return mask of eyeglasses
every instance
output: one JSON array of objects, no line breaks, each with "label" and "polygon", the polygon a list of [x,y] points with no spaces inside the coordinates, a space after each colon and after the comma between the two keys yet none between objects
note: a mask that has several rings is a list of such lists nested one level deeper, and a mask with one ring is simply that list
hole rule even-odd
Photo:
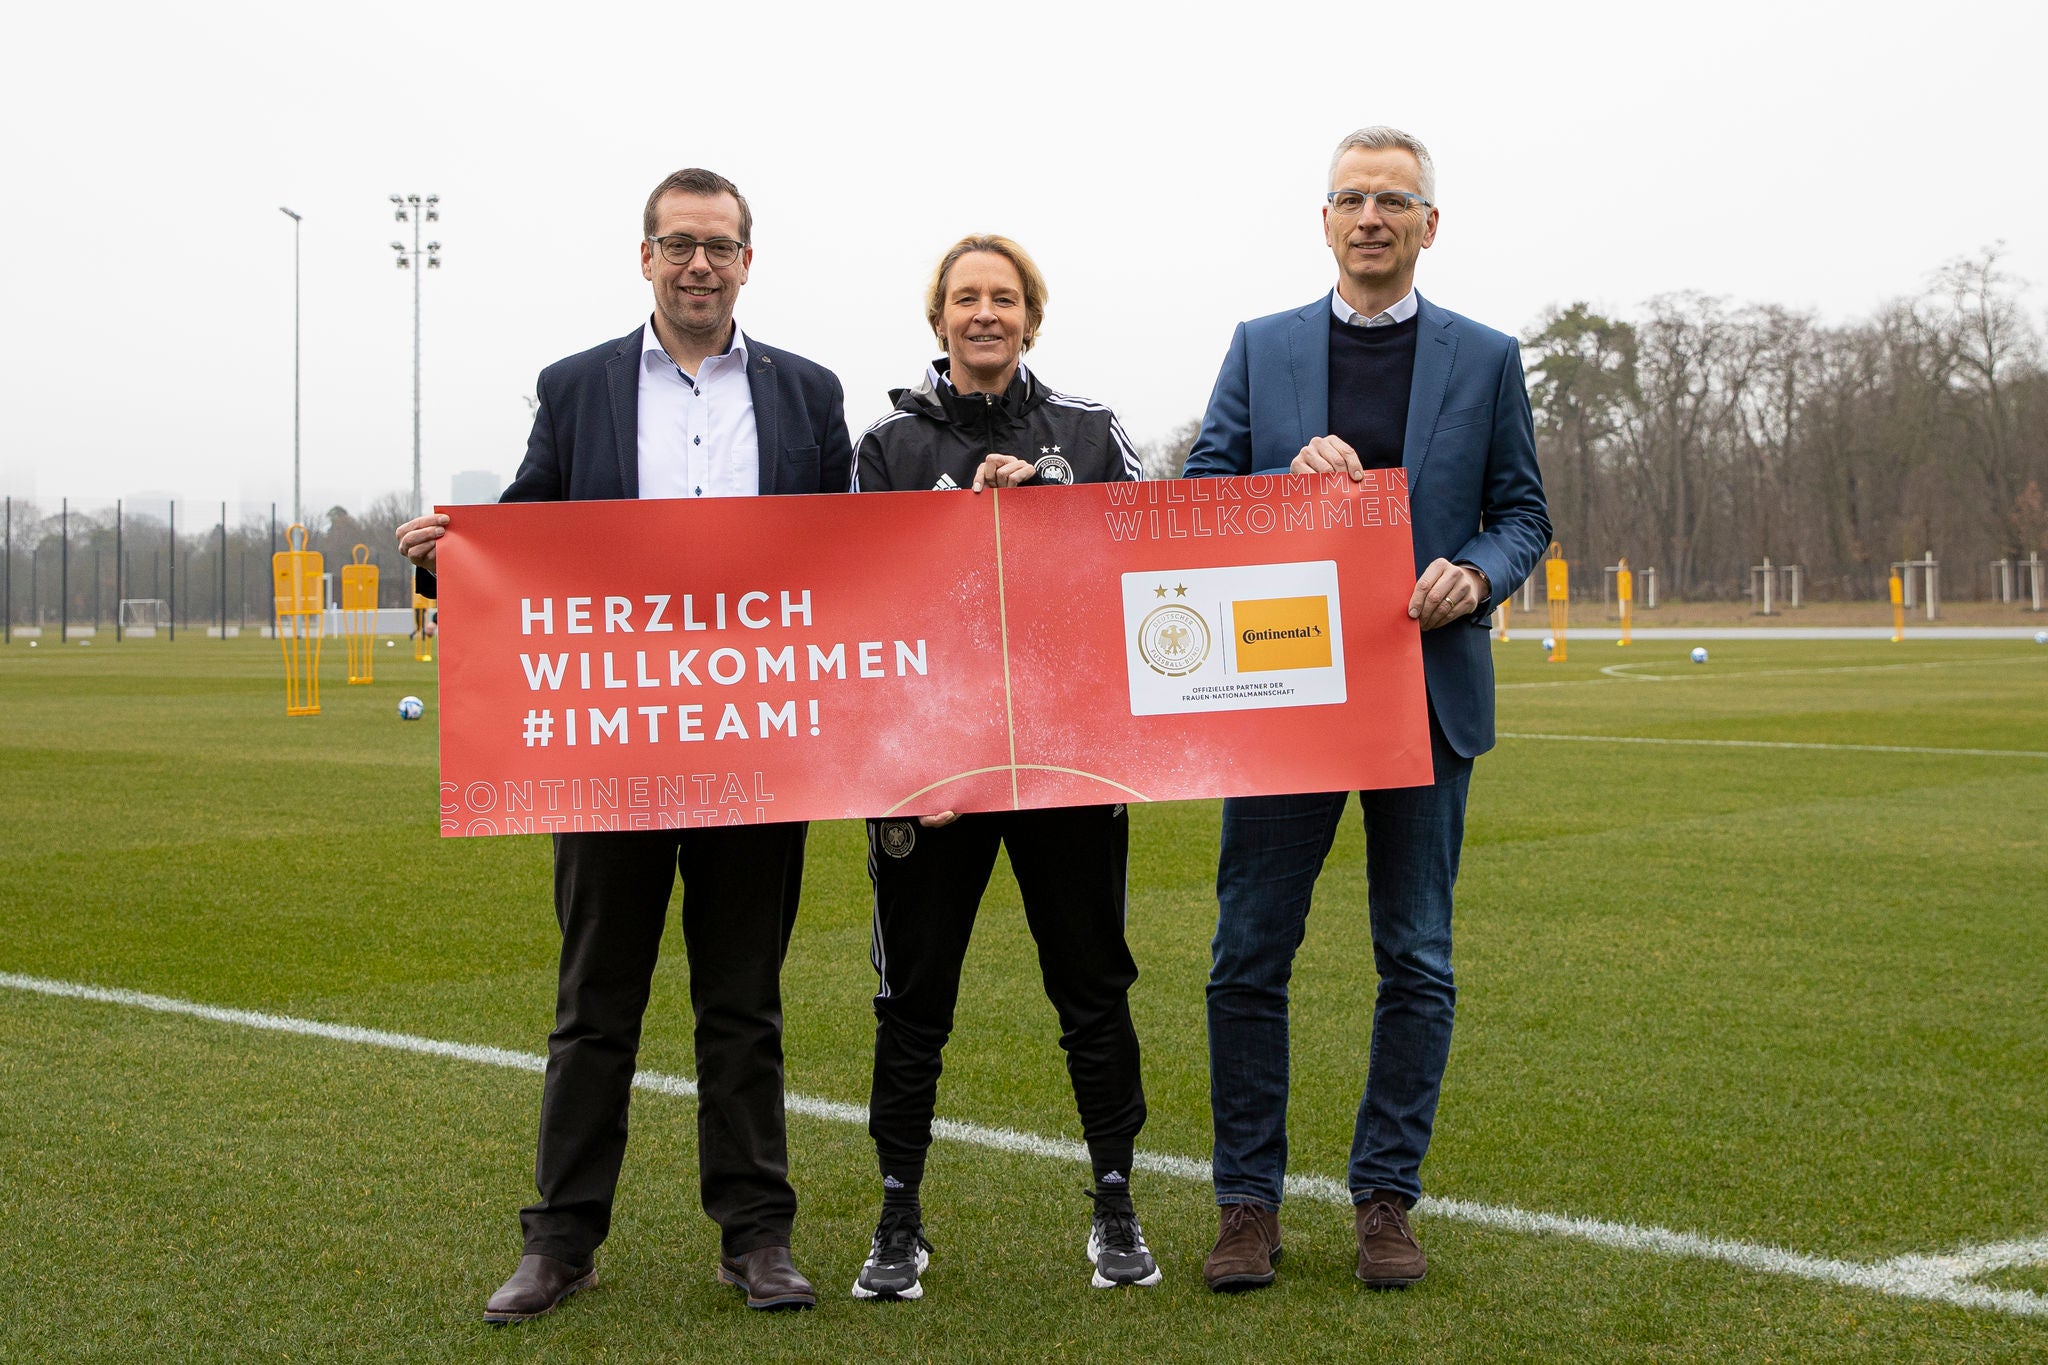
[{"label": "eyeglasses", "polygon": [[698,239],[686,234],[673,234],[662,237],[650,237],[646,240],[657,249],[667,262],[677,265],[687,265],[692,262],[698,249],[702,248],[711,267],[718,269],[730,267],[739,260],[747,244],[728,237]]},{"label": "eyeglasses", "polygon": [[1397,218],[1421,208],[1435,207],[1432,203],[1418,195],[1398,190],[1384,190],[1368,194],[1354,190],[1335,190],[1326,194],[1326,201],[1333,212],[1344,217],[1356,216],[1362,212],[1367,200],[1371,199],[1382,218]]}]

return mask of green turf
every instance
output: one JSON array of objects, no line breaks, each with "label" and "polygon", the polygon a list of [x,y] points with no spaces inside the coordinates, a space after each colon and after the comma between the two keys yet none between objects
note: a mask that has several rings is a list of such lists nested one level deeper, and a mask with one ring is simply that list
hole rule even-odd
[{"label": "green turf", "polygon": [[[857,1126],[795,1119],[799,1259],[828,1293],[818,1314],[762,1320],[711,1280],[716,1234],[696,1209],[690,1102],[642,1094],[603,1287],[546,1321],[489,1334],[476,1310],[518,1253],[512,1210],[529,1196],[538,1078],[522,1073],[6,990],[0,994],[1,1357],[733,1359],[2030,1359],[2048,1351],[2048,1322],[1424,1217],[1431,1277],[1406,1295],[1367,1294],[1349,1280],[1347,1211],[1298,1201],[1285,1212],[1289,1256],[1275,1290],[1218,1300],[1198,1282],[1215,1215],[1202,1186],[1144,1177],[1140,1211],[1168,1278],[1155,1292],[1086,1288],[1084,1168],[950,1144],[935,1150],[926,1203],[937,1256],[922,1303],[874,1307],[844,1298],[872,1226],[873,1156]],[[1426,1184],[1440,1196],[1632,1222],[1864,1262],[2047,1234],[2048,758],[1504,741],[1476,774],[1457,926],[1460,1020]],[[256,641],[0,649],[0,970],[538,1053],[551,1018],[554,938],[543,840],[438,840],[433,729],[392,714],[403,691],[436,702],[432,670],[389,652],[371,689],[328,682],[322,717],[286,719],[276,656]],[[2048,751],[2048,650],[2021,643],[1713,643],[1713,664],[1694,669],[1679,642],[1582,643],[1558,666],[1522,638],[1498,649],[1503,731]],[[1214,802],[1135,810],[1130,931],[1143,974],[1134,995],[1152,1111],[1143,1147],[1201,1158],[1209,1146],[1201,991],[1213,914]],[[945,1115],[1063,1137],[1079,1133],[1013,884],[999,871],[978,930],[940,1102]],[[1353,820],[1326,871],[1295,981],[1295,1169],[1341,1176],[1370,1020],[1361,841]],[[855,826],[814,826],[804,905],[787,974],[791,1089],[827,1099],[864,1100],[871,1030],[864,848]],[[659,971],[642,1064],[687,1075],[686,975],[678,952]],[[2040,1265],[1983,1275],[1990,1289],[2048,1292]],[[1619,661],[1668,681],[1623,681],[1600,670]]]}]

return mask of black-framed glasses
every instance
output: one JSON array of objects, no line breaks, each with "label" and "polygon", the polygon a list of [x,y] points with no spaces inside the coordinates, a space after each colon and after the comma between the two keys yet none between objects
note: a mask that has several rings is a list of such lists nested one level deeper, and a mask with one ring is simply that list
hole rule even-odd
[{"label": "black-framed glasses", "polygon": [[645,239],[657,249],[667,262],[677,265],[689,265],[701,246],[710,265],[720,269],[730,267],[739,260],[748,244],[729,237],[699,239],[686,234],[672,234],[661,237],[650,237]]},{"label": "black-framed glasses", "polygon": [[1326,201],[1333,212],[1344,217],[1356,216],[1362,212],[1369,198],[1381,216],[1387,218],[1397,218],[1420,209],[1434,207],[1431,202],[1413,193],[1397,190],[1383,190],[1369,194],[1355,190],[1341,189],[1326,193]]}]

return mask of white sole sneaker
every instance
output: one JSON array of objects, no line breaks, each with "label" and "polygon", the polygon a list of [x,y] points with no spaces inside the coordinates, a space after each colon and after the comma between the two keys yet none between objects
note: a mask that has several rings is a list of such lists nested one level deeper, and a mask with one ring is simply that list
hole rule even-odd
[{"label": "white sole sneaker", "polygon": [[865,1287],[858,1278],[851,1289],[852,1298],[865,1301],[913,1301],[922,1297],[925,1291],[920,1278],[929,1265],[929,1253],[921,1249],[916,1254],[914,1265],[918,1277],[908,1288],[898,1291],[884,1291]]},{"label": "white sole sneaker", "polygon": [[[1126,1279],[1110,1279],[1101,1272],[1098,1259],[1100,1248],[1095,1233],[1091,1230],[1086,1249],[1086,1256],[1092,1267],[1091,1286],[1098,1289],[1110,1289],[1124,1287],[1149,1287],[1158,1285],[1163,1277],[1163,1271],[1155,1262],[1150,1272],[1142,1277]],[[1149,1248],[1140,1237],[1139,1248],[1150,1258]]]}]

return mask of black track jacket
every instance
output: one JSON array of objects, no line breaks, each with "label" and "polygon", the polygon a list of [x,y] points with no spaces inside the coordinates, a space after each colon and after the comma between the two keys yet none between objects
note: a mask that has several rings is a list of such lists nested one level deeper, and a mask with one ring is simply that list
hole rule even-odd
[{"label": "black track jacket", "polygon": [[971,487],[975,470],[990,453],[1010,455],[1037,465],[1031,485],[1141,480],[1142,464],[1109,407],[1050,390],[1022,364],[1004,394],[958,394],[944,378],[948,361],[935,362],[917,388],[893,390],[894,410],[873,424],[857,442],[852,491],[904,491]]}]

